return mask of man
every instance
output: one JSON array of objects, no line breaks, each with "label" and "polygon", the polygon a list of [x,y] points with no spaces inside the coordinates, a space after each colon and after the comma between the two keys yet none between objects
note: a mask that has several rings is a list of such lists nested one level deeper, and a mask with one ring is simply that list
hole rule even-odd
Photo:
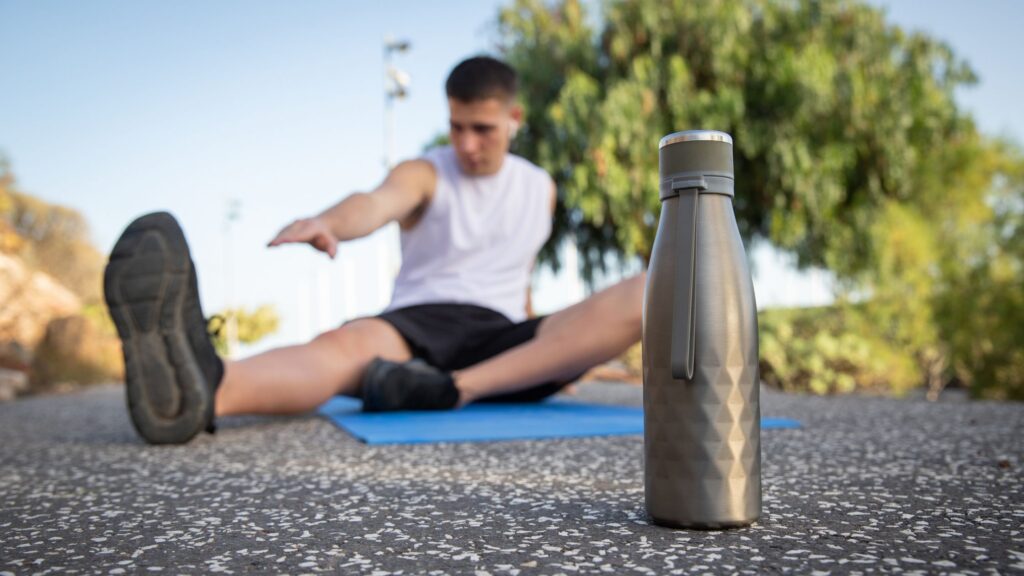
[{"label": "man", "polygon": [[363,398],[365,411],[451,409],[476,401],[536,401],[555,393],[590,367],[613,358],[641,338],[643,276],[634,277],[546,318],[526,318],[530,274],[538,251],[549,236],[555,199],[554,183],[542,169],[507,151],[523,115],[515,100],[517,77],[508,65],[486,56],[463,61],[451,72],[446,85],[449,106],[451,144],[396,166],[373,192],[353,194],[315,217],[300,219],[284,228],[269,244],[306,243],[334,258],[338,243],[362,237],[393,221],[400,223],[403,260],[390,305],[380,316],[355,319],[302,345],[279,348],[237,362],[218,358],[208,339],[198,295],[196,276],[182,231],[168,213],[145,215],[131,224],[115,245],[105,275],[105,296],[124,345],[129,409],[137,431],[151,443],[183,443],[205,428],[212,432],[214,417],[238,414],[287,414],[311,411],[338,393]]}]

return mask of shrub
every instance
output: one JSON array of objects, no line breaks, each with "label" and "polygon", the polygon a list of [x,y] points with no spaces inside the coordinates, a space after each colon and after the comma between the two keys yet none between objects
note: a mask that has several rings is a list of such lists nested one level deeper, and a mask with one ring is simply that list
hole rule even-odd
[{"label": "shrub", "polygon": [[813,308],[765,310],[759,315],[760,331],[760,368],[762,381],[785,391],[825,394],[864,391],[902,395],[922,381],[915,359],[912,354],[891,345],[881,338],[872,335],[855,308],[843,306]]}]

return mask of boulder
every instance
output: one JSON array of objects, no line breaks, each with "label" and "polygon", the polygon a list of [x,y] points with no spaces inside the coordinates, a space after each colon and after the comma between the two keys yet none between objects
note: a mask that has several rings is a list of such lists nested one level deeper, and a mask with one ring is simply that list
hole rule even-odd
[{"label": "boulder", "polygon": [[68,385],[83,385],[122,381],[124,372],[120,341],[109,329],[96,320],[79,315],[55,319],[46,326],[45,336],[36,348],[31,369],[31,382],[33,390],[51,389]]},{"label": "boulder", "polygon": [[0,341],[0,369],[14,370],[24,372],[28,370],[31,364],[32,355],[30,350],[20,342],[13,341]]},{"label": "boulder", "polygon": [[49,322],[54,319],[76,313],[81,309],[82,304],[78,297],[47,274],[30,270],[20,259],[0,253],[0,342],[15,341],[30,349],[34,348],[43,336]]},{"label": "boulder", "polygon": [[0,402],[4,402],[12,400],[17,396],[27,390],[29,385],[29,379],[26,373],[22,371],[0,368]]}]

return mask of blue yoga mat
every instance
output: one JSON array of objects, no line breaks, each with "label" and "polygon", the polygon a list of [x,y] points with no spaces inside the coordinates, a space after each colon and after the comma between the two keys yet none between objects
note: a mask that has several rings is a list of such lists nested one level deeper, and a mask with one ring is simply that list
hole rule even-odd
[{"label": "blue yoga mat", "polygon": [[[332,399],[319,408],[319,412],[340,427],[367,444],[400,444],[535,439],[610,435],[634,435],[643,433],[643,414],[641,408],[587,404],[559,399],[529,404],[472,404],[459,410],[410,412],[362,413],[360,400],[340,396]],[[762,418],[762,429],[795,429],[801,426],[798,421],[779,418]]]}]

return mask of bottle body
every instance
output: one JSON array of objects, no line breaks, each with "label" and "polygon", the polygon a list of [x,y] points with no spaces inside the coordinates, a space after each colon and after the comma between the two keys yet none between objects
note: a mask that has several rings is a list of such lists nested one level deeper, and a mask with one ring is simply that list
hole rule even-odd
[{"label": "bottle body", "polygon": [[[731,194],[693,192],[696,206],[687,207],[684,195],[664,197],[645,290],[643,338],[643,364],[645,427],[645,495],[647,510],[656,523],[675,527],[723,528],[747,525],[759,519],[761,507],[759,379],[756,305],[750,273],[733,211]],[[685,365],[672,356],[681,343],[679,332],[689,324],[691,347],[690,371],[674,369]],[[692,316],[681,324],[677,310],[685,283],[692,292]],[[692,259],[679,258],[685,235],[693,235]],[[693,219],[683,213],[692,208]]]}]

